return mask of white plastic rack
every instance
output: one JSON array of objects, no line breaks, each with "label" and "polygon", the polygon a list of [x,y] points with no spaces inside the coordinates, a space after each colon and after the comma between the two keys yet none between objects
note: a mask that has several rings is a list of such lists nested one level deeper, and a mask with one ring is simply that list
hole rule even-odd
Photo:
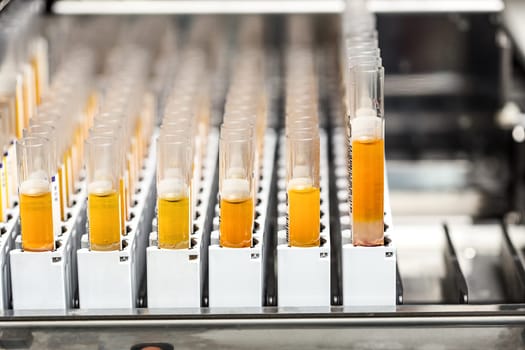
[{"label": "white plastic rack", "polygon": [[201,307],[205,277],[205,268],[207,264],[207,246],[204,237],[207,221],[208,209],[212,202],[212,193],[214,181],[217,175],[218,129],[212,129],[208,135],[207,148],[199,182],[194,182],[197,196],[197,202],[194,221],[194,228],[191,238],[191,247],[187,249],[158,249],[156,226],[156,219],[153,219],[153,230],[149,237],[149,245],[147,249],[147,288],[148,308],[155,308]]},{"label": "white plastic rack", "polygon": [[272,232],[264,232],[269,208],[272,175],[274,168],[274,160],[277,135],[273,130],[268,130],[265,135],[264,150],[261,176],[258,189],[254,230],[252,247],[246,248],[224,248],[219,246],[219,205],[215,206],[215,214],[209,249],[209,307],[261,307],[264,302],[264,263],[265,249],[271,249],[266,242]]},{"label": "white plastic rack", "polygon": [[75,307],[75,295],[77,288],[77,265],[76,252],[80,245],[80,236],[86,226],[86,199],[85,184],[82,180],[77,186],[72,199],[73,206],[66,208],[66,221],[62,223],[61,232],[55,242],[56,247],[55,251],[37,252],[30,252],[21,250],[21,236],[16,231],[16,248],[10,252],[13,310],[24,310],[69,309]]},{"label": "white plastic rack", "polygon": [[343,305],[354,307],[395,307],[397,298],[396,269],[396,262],[397,256],[394,239],[387,181],[385,176],[385,195],[384,199],[385,215],[384,221],[386,226],[385,237],[385,245],[376,247],[356,247],[352,245],[351,236],[351,219],[349,215],[349,206],[348,202],[349,186],[347,175],[347,156],[345,148],[335,146],[345,144],[345,131],[341,129],[333,129],[334,159],[338,204],[339,208],[342,239],[342,287]]},{"label": "white plastic rack", "polygon": [[277,287],[278,293],[277,298],[279,306],[297,307],[320,306],[330,306],[330,242],[329,201],[327,139],[325,132],[320,129],[320,179],[321,201],[321,224],[320,231],[321,243],[319,247],[289,247],[287,239],[286,217],[288,213],[286,199],[286,159],[285,136],[281,135],[281,146],[279,151],[278,168],[278,232],[277,255]]},{"label": "white plastic rack", "polygon": [[132,197],[131,220],[126,221],[126,234],[122,240],[122,249],[118,251],[90,251],[88,241],[88,236],[84,226],[84,233],[82,237],[82,248],[77,251],[78,261],[79,305],[81,309],[113,309],[124,308],[131,309],[136,307],[139,303],[139,290],[145,270],[146,258],[146,248],[151,227],[152,220],[154,213],[156,192],[155,187],[156,147],[152,141],[142,170],[136,192]]}]

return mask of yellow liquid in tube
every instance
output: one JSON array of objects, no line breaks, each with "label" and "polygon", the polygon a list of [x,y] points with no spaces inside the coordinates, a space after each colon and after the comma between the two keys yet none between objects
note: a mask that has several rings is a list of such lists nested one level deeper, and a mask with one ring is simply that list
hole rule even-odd
[{"label": "yellow liquid in tube", "polygon": [[3,156],[3,162],[4,168],[1,170],[4,172],[5,182],[5,196],[4,200],[6,204],[5,208],[10,207],[11,193],[11,185],[12,187],[11,181],[13,181],[14,180],[10,178],[10,166],[9,161],[10,161],[9,157],[9,153],[4,153]]},{"label": "yellow liquid in tube", "polygon": [[16,78],[15,95],[15,108],[16,116],[15,120],[16,130],[16,136],[18,140],[23,136],[24,122],[25,119],[24,114],[24,101],[22,81],[20,76]]},{"label": "yellow liquid in tube", "polygon": [[[0,222],[2,222],[6,220],[4,213],[7,207],[7,191],[6,174],[5,167],[4,163],[2,163],[0,169]],[[3,162],[3,158],[2,156],[2,160]]]},{"label": "yellow liquid in tube", "polygon": [[64,187],[64,180],[65,182],[63,171],[63,167],[64,166],[60,165],[57,172],[58,172],[59,189],[60,199],[60,213],[61,219],[62,221],[66,221],[65,212],[65,208]]},{"label": "yellow liquid in tube", "polygon": [[384,244],[384,141],[381,139],[369,139],[359,140],[352,141],[352,234],[353,244],[357,246],[376,246]]},{"label": "yellow liquid in tube", "polygon": [[89,229],[90,249],[100,251],[111,251],[120,249],[120,242],[121,228],[119,200],[118,192],[112,189],[110,181],[95,181],[89,185],[88,192],[88,219]]},{"label": "yellow liquid in tube", "polygon": [[34,90],[35,94],[35,98],[37,105],[39,105],[41,100],[41,94],[40,87],[41,81],[40,83],[41,77],[41,72],[39,68],[38,58],[39,57],[35,54],[31,61],[31,65],[34,72],[34,78],[35,86]]},{"label": "yellow liquid in tube", "polygon": [[292,179],[289,184],[288,195],[288,233],[289,245],[293,247],[310,247],[319,246],[320,242],[320,189],[312,186],[310,179]]},{"label": "yellow liquid in tube", "polygon": [[36,104],[35,99],[35,93],[34,89],[35,85],[35,78],[32,66],[28,64],[24,66],[23,90],[24,110],[24,128],[27,128],[29,125],[29,120],[33,117],[35,109]]},{"label": "yellow liquid in tube", "polygon": [[133,171],[134,168],[133,163],[132,156],[128,154],[127,157],[126,163],[128,176],[128,194],[130,197],[134,194],[135,186],[135,179]]},{"label": "yellow liquid in tube", "polygon": [[67,150],[65,155],[64,158],[64,165],[65,165],[64,170],[65,186],[65,190],[66,206],[70,208],[71,192],[72,194],[71,185],[72,187],[71,181],[72,183],[71,174],[71,163],[70,150]]},{"label": "yellow liquid in tube", "polygon": [[242,248],[251,247],[252,243],[252,237],[254,214],[254,205],[253,200],[250,195],[249,184],[247,180],[241,179],[225,179],[221,193],[220,208],[220,223],[219,227],[220,233],[220,243],[221,247],[236,248]]},{"label": "yellow liquid in tube", "polygon": [[22,242],[23,249],[27,251],[52,251],[54,248],[53,215],[52,210],[52,199],[49,184],[44,180],[30,179],[23,182],[20,189],[20,218]]},{"label": "yellow liquid in tube", "polygon": [[125,235],[126,228],[126,224],[125,222],[127,218],[127,208],[126,201],[127,203],[125,187],[125,182],[123,177],[122,176],[119,180],[119,195],[121,200],[119,201],[120,209],[121,227],[121,231],[122,235]]},{"label": "yellow liquid in tube", "polygon": [[166,179],[161,181],[159,185],[158,212],[158,244],[159,248],[172,249],[186,249],[190,248],[190,233],[191,227],[190,200],[187,187],[180,180],[174,179]]}]

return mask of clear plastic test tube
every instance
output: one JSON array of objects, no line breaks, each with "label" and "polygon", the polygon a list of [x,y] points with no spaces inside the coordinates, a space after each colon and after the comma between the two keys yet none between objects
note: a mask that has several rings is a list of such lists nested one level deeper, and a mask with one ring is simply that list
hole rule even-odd
[{"label": "clear plastic test tube", "polygon": [[[350,118],[355,117],[356,111],[359,109],[356,105],[356,101],[357,97],[356,90],[357,79],[355,79],[355,71],[357,70],[357,66],[365,67],[369,67],[369,69],[375,69],[375,67],[381,67],[382,61],[381,57],[378,56],[378,53],[370,54],[365,54],[357,56],[352,56],[348,57],[348,68],[347,83],[348,99],[348,111]],[[382,105],[381,108],[382,111]]]},{"label": "clear plastic test tube", "polygon": [[168,249],[190,249],[190,238],[192,227],[192,211],[190,206],[192,202],[191,198],[192,192],[191,188],[192,162],[191,139],[182,129],[180,132],[160,135],[157,141],[157,190],[158,198],[157,205],[158,211],[157,215],[158,225],[158,247]]},{"label": "clear plastic test tube", "polygon": [[114,138],[96,136],[92,136],[86,142],[86,161],[88,188],[88,221],[90,250],[107,251],[120,250],[121,223],[121,217],[119,189],[119,164],[121,164],[119,145]]},{"label": "clear plastic test tube", "polygon": [[119,187],[121,218],[121,228],[123,235],[125,232],[125,222],[129,217],[129,209],[131,205],[131,199],[133,192],[134,185],[133,182],[135,178],[133,174],[134,167],[134,163],[132,158],[128,152],[129,145],[125,142],[127,139],[124,118],[123,116],[114,118],[105,113],[103,113],[96,117],[94,126],[90,131],[91,134],[97,134],[115,138],[117,143],[119,144],[120,164],[115,166],[119,167]]},{"label": "clear plastic test tube", "polygon": [[7,179],[6,166],[5,161],[4,152],[7,152],[9,144],[8,128],[8,106],[0,104],[0,150],[1,154],[0,159],[0,222],[5,222],[7,217],[5,215],[7,207]]},{"label": "clear plastic test tube", "polygon": [[353,97],[352,110],[350,115],[352,156],[352,240],[354,246],[378,246],[384,244],[384,130],[383,107],[383,90],[384,72],[382,67],[374,63],[358,64],[351,68],[350,78],[353,83]]},{"label": "clear plastic test tube", "polygon": [[17,151],[20,209],[20,218],[22,242],[22,248],[27,251],[51,251],[55,249],[54,230],[55,225],[60,224],[55,222],[53,217],[50,169],[51,167],[51,153],[49,141],[45,138],[29,136],[21,139],[16,144]]},{"label": "clear plastic test tube", "polygon": [[319,246],[320,242],[320,192],[319,179],[320,145],[318,128],[305,128],[297,130],[289,130],[287,137],[287,190],[288,212],[288,241],[290,246],[295,247],[308,247]]},{"label": "clear plastic test tube", "polygon": [[109,137],[115,140],[115,142],[119,144],[119,156],[120,164],[115,164],[115,166],[119,168],[118,173],[119,204],[120,204],[121,232],[124,236],[126,228],[126,222],[130,217],[131,199],[132,195],[130,181],[131,183],[131,178],[129,168],[129,157],[126,151],[124,143],[123,128],[118,124],[105,124],[97,123],[90,130],[90,136],[98,136]]},{"label": "clear plastic test tube", "polygon": [[230,248],[240,248],[251,247],[252,243],[253,222],[254,216],[254,158],[255,154],[254,149],[253,129],[247,129],[229,128],[223,124],[220,135],[219,162],[219,185],[220,207],[220,246]]},{"label": "clear plastic test tube", "polygon": [[[57,149],[57,139],[55,127],[49,125],[33,123],[30,128],[24,130],[24,137],[33,136],[44,138],[49,141],[49,147],[51,163],[50,162],[51,178],[52,203],[53,215],[53,219],[55,223],[59,223],[64,219],[61,210],[61,206],[60,183],[58,174]],[[60,233],[60,225],[54,225],[54,233],[56,238]]]}]

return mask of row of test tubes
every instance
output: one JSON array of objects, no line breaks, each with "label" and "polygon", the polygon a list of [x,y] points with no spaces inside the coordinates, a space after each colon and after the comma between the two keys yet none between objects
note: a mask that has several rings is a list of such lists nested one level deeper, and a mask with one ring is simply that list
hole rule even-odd
[{"label": "row of test tubes", "polygon": [[150,53],[141,47],[127,42],[112,50],[108,58],[107,69],[109,76],[100,110],[95,117],[86,142],[86,169],[87,175],[89,246],[91,250],[110,251],[121,249],[122,238],[126,233],[126,220],[130,220],[131,199],[135,191],[154,127],[154,115],[152,97],[145,91],[151,58]]},{"label": "row of test tubes", "polygon": [[232,76],[226,99],[223,121],[220,131],[219,168],[219,187],[220,209],[219,238],[221,247],[232,248],[250,248],[253,243],[252,236],[254,229],[254,218],[256,202],[256,194],[261,173],[267,117],[265,74],[265,54],[263,48],[263,23],[259,18],[251,17],[240,24],[241,28],[238,40],[239,50],[233,64]]},{"label": "row of test tubes", "polygon": [[[51,251],[55,249],[55,241],[61,232],[61,222],[66,221],[66,210],[73,205],[72,198],[80,181],[83,162],[83,144],[88,123],[94,112],[88,98],[93,69],[93,57],[88,49],[78,48],[72,52],[61,67],[48,91],[43,97],[36,114],[30,119],[28,127],[23,130],[23,138],[17,142],[17,151],[22,249],[28,251]],[[70,88],[78,85],[77,89]]]},{"label": "row of test tubes", "polygon": [[22,137],[23,129],[29,127],[29,121],[36,111],[37,106],[42,101],[42,97],[47,91],[49,82],[47,57],[48,53],[47,41],[37,33],[41,23],[38,19],[38,14],[41,9],[41,3],[37,1],[30,2],[18,2],[11,7],[9,14],[4,14],[0,19],[0,34],[4,39],[4,55],[0,72],[0,148],[3,155],[0,159],[0,222],[6,222],[8,218],[8,212],[13,209],[18,201],[17,163],[16,159],[15,140]]},{"label": "row of test tubes", "polygon": [[163,115],[159,136],[157,140],[157,215],[158,235],[158,247],[164,249],[189,249],[191,245],[190,238],[193,231],[193,221],[196,211],[198,192],[209,129],[210,109],[209,92],[205,87],[207,83],[207,66],[205,53],[197,47],[191,46],[183,51],[177,76],[171,88],[172,92],[167,99]]},{"label": "row of test tubes", "polygon": [[286,116],[285,132],[286,136],[286,171],[287,205],[288,212],[287,219],[287,234],[289,247],[314,247],[320,245],[320,145],[318,105],[318,91],[315,61],[315,53],[312,41],[311,25],[309,21],[301,17],[291,18],[289,25],[289,46],[287,50],[285,59],[286,77],[286,84],[285,88],[286,96],[285,112]]},{"label": "row of test tubes", "polygon": [[359,2],[349,2],[345,20],[344,37],[345,81],[347,116],[345,123],[347,130],[348,153],[347,160],[349,167],[349,204],[352,220],[352,243],[356,246],[380,246],[384,244],[384,126],[383,92],[384,71],[378,46],[378,37],[375,25],[375,17]]}]

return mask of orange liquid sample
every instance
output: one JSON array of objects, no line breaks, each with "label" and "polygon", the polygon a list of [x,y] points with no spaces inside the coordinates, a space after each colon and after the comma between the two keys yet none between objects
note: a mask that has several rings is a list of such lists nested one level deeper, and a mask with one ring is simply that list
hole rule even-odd
[{"label": "orange liquid sample", "polygon": [[120,213],[119,200],[117,191],[111,191],[104,193],[98,193],[94,194],[90,193],[88,197],[88,214],[89,230],[90,246],[91,250],[107,251],[120,249]]},{"label": "orange liquid sample", "polygon": [[64,190],[63,186],[64,186],[63,182],[65,181],[64,176],[62,169],[63,169],[62,166],[59,166],[58,169],[59,190],[60,198],[60,213],[61,219],[62,221],[66,221],[65,211],[64,194]]},{"label": "orange liquid sample", "polygon": [[72,181],[71,160],[71,153],[69,149],[66,152],[64,160],[65,169],[64,173],[65,179],[65,193],[66,203],[67,207],[70,207],[71,201],[71,195],[73,191],[72,188]]},{"label": "orange liquid sample", "polygon": [[127,204],[125,186],[124,178],[122,176],[119,180],[119,193],[121,200],[119,201],[120,209],[121,228],[121,232],[124,236],[126,228],[126,224],[125,222],[127,218]]},{"label": "orange liquid sample", "polygon": [[24,117],[24,106],[23,89],[21,80],[17,79],[16,85],[15,98],[15,106],[16,118],[15,122],[16,128],[16,137],[21,138],[23,134],[23,130],[25,126],[24,123],[25,118]]},{"label": "orange liquid sample", "polygon": [[352,140],[352,238],[354,246],[378,246],[384,244],[384,141],[381,139],[374,139],[370,140]]},{"label": "orange liquid sample", "polygon": [[310,247],[319,246],[320,242],[320,192],[319,188],[311,187],[295,188],[288,190],[288,231],[289,245],[293,247]]},{"label": "orange liquid sample", "polygon": [[35,85],[34,93],[35,91],[35,99],[38,105],[39,103],[40,105],[41,97],[40,85],[41,83],[41,76],[42,72],[39,68],[38,58],[36,56],[31,60],[31,64],[35,75],[34,77]]},{"label": "orange liquid sample", "polygon": [[53,218],[52,209],[52,201],[51,192],[39,192],[41,193],[20,194],[20,215],[22,242],[23,249],[29,251],[52,251],[54,247]]},{"label": "orange liquid sample", "polygon": [[253,220],[254,210],[253,201],[250,197],[246,199],[234,200],[221,199],[220,204],[220,244],[222,247],[239,248],[251,247],[252,241]]}]

